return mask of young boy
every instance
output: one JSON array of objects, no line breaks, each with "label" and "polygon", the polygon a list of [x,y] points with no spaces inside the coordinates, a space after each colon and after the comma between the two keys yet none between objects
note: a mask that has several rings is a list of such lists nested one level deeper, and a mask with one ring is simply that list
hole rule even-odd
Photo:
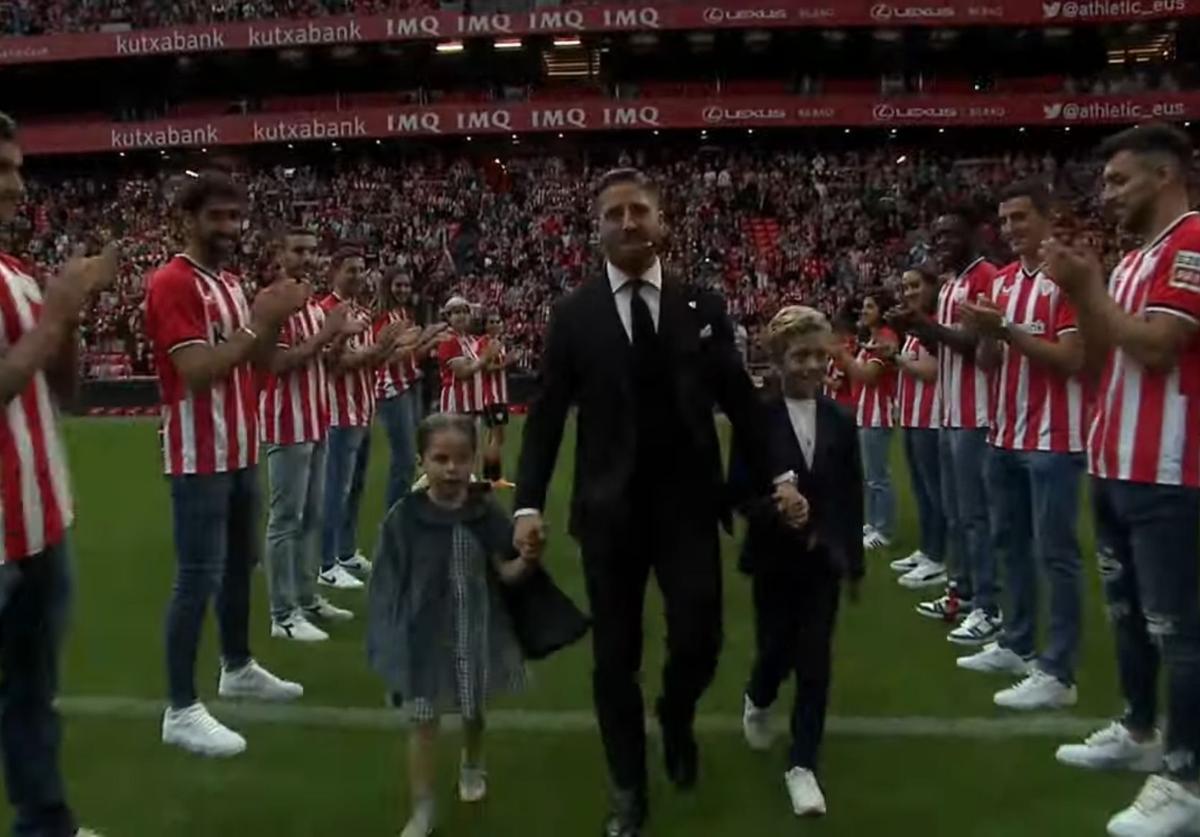
[{"label": "young boy", "polygon": [[757,640],[756,658],[746,692],[743,723],[746,740],[753,749],[766,750],[771,746],[769,711],[788,672],[796,673],[796,693],[791,722],[792,740],[785,780],[796,816],[825,814],[825,801],[815,776],[830,684],[832,640],[843,577],[848,580],[853,601],[863,574],[863,477],[854,418],[832,400],[820,394],[833,337],[829,323],[821,313],[808,307],[790,306],[781,310],[766,328],[765,343],[781,392],[766,403],[771,472],[790,472],[807,503],[798,520],[780,516],[774,498],[753,496],[737,453],[730,470],[731,498],[750,522],[739,567],[752,578]]}]

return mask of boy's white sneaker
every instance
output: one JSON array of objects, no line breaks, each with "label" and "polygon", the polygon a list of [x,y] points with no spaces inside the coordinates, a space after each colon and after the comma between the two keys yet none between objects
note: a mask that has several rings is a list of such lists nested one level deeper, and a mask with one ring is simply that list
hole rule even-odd
[{"label": "boy's white sneaker", "polygon": [[235,671],[231,671],[223,667],[221,672],[218,692],[221,698],[236,699],[245,698],[276,702],[284,702],[298,699],[304,695],[303,685],[281,679],[264,668],[252,659],[243,667]]},{"label": "boy's white sneaker", "polygon": [[813,772],[804,768],[794,767],[785,774],[785,781],[793,807],[794,813],[798,816],[823,816],[826,812],[826,804],[824,796]]},{"label": "boy's white sneaker", "polygon": [[747,694],[744,698],[743,729],[745,740],[751,749],[757,751],[767,751],[771,748],[773,741],[773,735],[770,725],[770,708],[758,708],[751,700]]},{"label": "boy's white sneaker", "polygon": [[1149,777],[1132,805],[1116,815],[1108,822],[1107,830],[1110,837],[1172,837],[1200,834],[1200,798],[1177,782],[1161,775],[1154,775]]},{"label": "boy's white sneaker", "polygon": [[184,709],[169,708],[165,711],[162,724],[162,741],[166,744],[177,746],[190,752],[209,757],[231,757],[244,752],[247,746],[246,741],[242,736],[226,727],[210,714],[202,703],[197,702]]},{"label": "boy's white sneaker", "polygon": [[1056,752],[1056,759],[1064,765],[1099,770],[1129,770],[1141,772],[1153,772],[1161,769],[1163,765],[1164,750],[1161,735],[1157,730],[1153,739],[1145,742],[1135,741],[1124,724],[1118,721],[1090,735],[1082,744],[1061,745]]}]

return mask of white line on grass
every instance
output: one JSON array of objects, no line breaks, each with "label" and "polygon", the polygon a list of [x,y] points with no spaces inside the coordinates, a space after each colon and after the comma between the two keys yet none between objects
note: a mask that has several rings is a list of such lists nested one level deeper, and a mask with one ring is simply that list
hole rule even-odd
[{"label": "white line on grass", "polygon": [[[918,716],[878,717],[830,717],[826,728],[835,735],[983,739],[1022,737],[1076,738],[1107,724],[1108,720],[1059,715],[1031,715],[995,718],[942,718]],[[228,722],[259,723],[361,730],[400,729],[405,725],[399,712],[385,708],[335,707],[295,704],[269,704],[217,702],[210,705],[217,715]],[[544,711],[528,710],[495,710],[488,714],[489,729],[539,733],[595,731],[594,713],[582,710]],[[129,720],[160,719],[165,705],[160,701],[128,697],[76,696],[59,698],[58,706],[67,716]],[[697,717],[697,729],[708,733],[740,733],[741,721],[737,716],[708,714]]]}]

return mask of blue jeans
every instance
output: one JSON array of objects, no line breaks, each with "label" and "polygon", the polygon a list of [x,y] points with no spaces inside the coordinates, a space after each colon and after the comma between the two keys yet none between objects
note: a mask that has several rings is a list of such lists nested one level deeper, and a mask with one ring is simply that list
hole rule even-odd
[{"label": "blue jeans", "polygon": [[1005,532],[999,554],[1003,556],[1007,594],[1004,631],[1000,644],[1026,659],[1035,655],[1039,607],[1038,570],[1044,571],[1049,595],[1049,627],[1046,647],[1039,661],[1039,668],[1069,685],[1074,683],[1080,645],[1082,610],[1081,555],[1076,532],[1080,481],[1085,466],[1083,454],[1015,451],[993,448],[989,470],[995,514],[993,533]]},{"label": "blue jeans", "polygon": [[1096,479],[1092,480],[1100,573],[1104,582],[1109,615],[1115,631],[1121,685],[1128,709],[1125,723],[1137,731],[1149,732],[1156,726],[1159,659],[1166,669],[1167,705],[1165,769],[1170,777],[1185,782],[1200,780],[1200,559],[1200,489]]},{"label": "blue jeans", "polygon": [[215,597],[222,659],[225,668],[238,669],[251,660],[248,636],[251,570],[258,560],[260,498],[256,466],[221,474],[170,477],[177,570],[166,619],[166,651],[169,699],[173,708],[182,709],[196,703],[195,666],[204,618],[210,601]]},{"label": "blue jeans", "polygon": [[270,492],[265,554],[271,617],[282,622],[296,610],[314,604],[317,574],[321,563],[322,516],[324,509],[324,494],[326,446],[323,442],[286,445],[270,445],[266,450]]},{"label": "blue jeans", "polygon": [[378,413],[387,435],[391,452],[391,457],[385,499],[387,512],[400,499],[407,494],[412,485],[416,459],[416,428],[422,416],[416,388],[411,388],[401,394],[378,402]]},{"label": "blue jeans", "polygon": [[995,558],[991,541],[985,469],[987,464],[988,448],[985,429],[941,429],[939,433],[942,502],[947,524],[949,554],[954,560],[950,564],[951,581],[961,598],[973,600],[974,606],[992,615],[998,615],[998,590]]},{"label": "blue jeans", "polygon": [[892,433],[892,428],[860,428],[859,435],[864,473],[864,502],[865,522],[882,535],[890,539],[893,535],[895,502],[890,476],[889,456]]},{"label": "blue jeans", "polygon": [[908,428],[903,431],[904,445],[917,509],[920,534],[920,549],[930,559],[940,563],[945,561],[946,537],[946,523],[941,492],[941,477],[939,457],[939,430],[931,429]]},{"label": "blue jeans", "polygon": [[62,732],[60,718],[53,705],[58,687],[59,662],[69,614],[72,591],[71,556],[65,541],[38,554],[0,564],[0,747],[8,797],[14,811],[12,834],[16,837],[72,837],[77,827],[67,803],[59,761]]},{"label": "blue jeans", "polygon": [[321,544],[321,570],[331,569],[337,559],[352,558],[356,548],[357,525],[359,508],[366,475],[370,443],[370,429],[366,427],[333,427],[329,430],[324,503],[325,507]]}]

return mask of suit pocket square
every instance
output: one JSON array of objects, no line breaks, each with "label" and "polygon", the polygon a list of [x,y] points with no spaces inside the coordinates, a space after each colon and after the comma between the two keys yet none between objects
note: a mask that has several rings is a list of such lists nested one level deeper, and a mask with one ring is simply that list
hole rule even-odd
[{"label": "suit pocket square", "polygon": [[713,328],[711,324],[706,324],[701,330],[698,337],[702,340],[711,338],[713,335]]}]

